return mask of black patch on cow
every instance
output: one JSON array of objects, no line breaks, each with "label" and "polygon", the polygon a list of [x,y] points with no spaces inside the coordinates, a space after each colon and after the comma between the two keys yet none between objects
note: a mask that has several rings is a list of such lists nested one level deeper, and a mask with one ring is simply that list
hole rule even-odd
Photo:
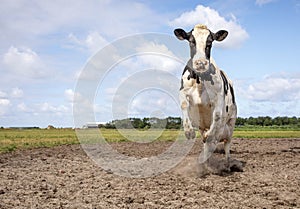
[{"label": "black patch on cow", "polygon": [[228,105],[226,105],[226,112],[228,112]]},{"label": "black patch on cow", "polygon": [[183,86],[183,79],[181,79],[181,85],[180,89],[181,91],[184,87]]},{"label": "black patch on cow", "polygon": [[[182,74],[183,76],[186,72],[187,70],[189,73],[189,74],[187,78],[188,78],[188,80],[192,79],[196,79],[198,81],[196,81],[199,85],[200,81],[199,78],[198,78],[193,70],[188,66],[191,66],[191,59],[190,59],[184,69]],[[184,87],[183,86],[183,79],[181,79],[181,85],[180,89],[181,91]]]},{"label": "black patch on cow", "polygon": [[189,41],[190,49],[190,57],[193,58],[195,56],[196,52],[196,42],[195,38],[192,34],[192,33],[194,29],[193,29],[189,32],[188,33],[183,30],[184,29],[178,28],[174,30],[174,33],[176,37],[180,40],[185,40]]},{"label": "black patch on cow", "polygon": [[193,58],[195,56],[196,52],[196,41],[193,35],[190,35],[188,41],[189,41],[190,49],[190,57]]},{"label": "black patch on cow", "polygon": [[211,31],[209,35],[207,38],[206,42],[205,51],[206,59],[210,60],[211,53],[212,43],[214,39],[213,40],[213,35]]},{"label": "black patch on cow", "polygon": [[199,76],[194,72],[196,71],[191,70],[190,73],[191,74],[187,77],[189,81],[192,77],[192,79],[196,79],[196,83],[199,84],[200,84],[200,81]]},{"label": "black patch on cow", "polygon": [[232,96],[233,104],[235,104],[235,99],[234,90],[232,85],[229,85],[231,94]]},{"label": "black patch on cow", "polygon": [[[196,83],[200,84],[200,81],[204,82],[205,81],[210,81],[212,86],[213,84],[214,86],[214,82],[212,78],[212,75],[215,75],[216,71],[215,66],[212,64],[210,64],[210,69],[204,72],[196,72],[192,67],[192,59],[190,59],[184,69],[182,75],[186,73],[187,70],[189,73],[188,77],[187,78],[188,80],[193,79],[197,80],[196,81]],[[181,78],[181,85],[180,90],[184,89],[183,88],[183,81]]]},{"label": "black patch on cow", "polygon": [[216,70],[214,65],[212,64],[210,64],[209,70],[202,72],[196,72],[196,74],[200,79],[202,82],[206,81],[210,81],[212,86],[213,84],[214,86],[214,82],[212,78],[213,77],[211,76],[216,74]]},{"label": "black patch on cow", "polygon": [[220,72],[223,82],[224,86],[224,91],[226,96],[227,95],[228,89],[228,81],[225,75],[224,74],[224,73],[221,69]]},{"label": "black patch on cow", "polygon": [[189,73],[188,78],[187,76],[188,80],[192,79],[196,79],[196,83],[199,84],[200,84],[200,81],[199,76],[197,76],[196,72],[193,70],[192,65],[192,59],[190,59],[187,64],[186,69],[188,69]]}]

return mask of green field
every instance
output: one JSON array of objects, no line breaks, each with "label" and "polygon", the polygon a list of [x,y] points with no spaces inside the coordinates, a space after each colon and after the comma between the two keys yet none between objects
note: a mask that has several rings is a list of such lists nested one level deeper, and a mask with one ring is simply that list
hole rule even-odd
[{"label": "green field", "polygon": [[[83,136],[79,143],[75,130],[71,129],[51,129],[53,130],[39,129],[21,130],[15,129],[0,129],[0,152],[6,152],[13,151],[17,149],[22,149],[44,147],[51,147],[66,144],[71,144],[88,143],[94,140],[99,133],[98,130],[84,130],[86,131],[79,130],[77,133]],[[163,131],[157,130],[122,130],[122,135],[115,129],[101,129],[101,133],[107,142],[118,142],[127,141],[128,137],[131,141],[144,142],[149,142],[154,140],[169,141],[177,139],[178,135],[183,132],[176,130],[169,130],[167,129]],[[300,138],[300,130],[296,128],[283,128],[279,127],[275,128],[237,127],[234,133],[234,138]]]}]

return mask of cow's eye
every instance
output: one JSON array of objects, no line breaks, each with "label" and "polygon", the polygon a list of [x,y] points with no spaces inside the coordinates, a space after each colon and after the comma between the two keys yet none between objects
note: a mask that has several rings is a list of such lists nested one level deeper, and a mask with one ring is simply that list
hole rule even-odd
[{"label": "cow's eye", "polygon": [[192,35],[189,39],[190,44],[196,45],[195,44],[195,39]]},{"label": "cow's eye", "polygon": [[190,42],[190,46],[195,46],[195,42]]}]

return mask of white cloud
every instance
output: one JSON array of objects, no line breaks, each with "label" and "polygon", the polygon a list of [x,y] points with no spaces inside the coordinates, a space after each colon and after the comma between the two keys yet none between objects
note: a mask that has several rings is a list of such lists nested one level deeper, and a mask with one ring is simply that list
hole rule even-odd
[{"label": "white cloud", "polygon": [[300,77],[296,75],[290,75],[282,73],[282,74],[267,75],[261,80],[248,85],[246,88],[242,87],[238,92],[242,94],[241,96],[248,99],[252,101],[261,102],[289,102],[297,100],[300,100]]},{"label": "white cloud", "polygon": [[9,99],[5,98],[0,98],[0,116],[5,115],[9,108],[10,105],[11,107],[11,101]]},{"label": "white cloud", "polygon": [[256,0],[255,4],[260,6],[273,2],[277,0]]},{"label": "white cloud", "polygon": [[19,104],[18,103],[17,107],[19,111],[24,112],[28,112],[29,110],[29,109],[25,103],[23,102]]},{"label": "white cloud", "polygon": [[43,103],[38,105],[39,106],[39,110],[45,112],[55,112],[56,111],[56,107],[53,106],[46,102]]},{"label": "white cloud", "polygon": [[165,45],[161,44],[157,44],[153,42],[145,42],[140,45],[140,46],[136,48],[136,51],[142,55],[137,56],[136,64],[133,64],[133,66],[137,65],[140,69],[140,70],[151,69],[161,70],[169,72],[178,72],[178,69],[182,69],[184,67],[182,66],[184,62],[178,59],[173,53],[173,52],[168,49]]},{"label": "white cloud", "polygon": [[3,58],[3,62],[6,66],[10,70],[19,75],[31,78],[38,78],[46,76],[46,74],[45,67],[37,53],[32,50],[29,48],[17,48],[13,46],[12,45],[4,55]]},{"label": "white cloud", "polygon": [[59,115],[63,114],[61,113],[65,113],[69,112],[69,108],[64,105],[53,105],[47,102],[45,102],[43,103],[35,105],[39,108],[37,110],[41,112],[52,113]]},{"label": "white cloud", "polygon": [[66,89],[64,93],[65,97],[67,100],[67,101],[72,102],[73,102],[75,93],[74,92],[72,89]]},{"label": "white cloud", "polygon": [[88,50],[89,52],[89,53],[93,54],[95,53],[102,48],[107,44],[108,44],[107,40],[101,36],[98,32],[94,31],[88,34],[86,38],[82,40],[72,33],[69,34],[68,38],[73,47],[78,48],[82,50]]},{"label": "white cloud", "polygon": [[103,91],[107,94],[112,96],[116,93],[117,89],[116,87],[110,87],[104,90],[106,91]]},{"label": "white cloud", "polygon": [[136,51],[138,52],[153,53],[161,54],[165,55],[174,56],[174,55],[165,45],[161,44],[157,44],[153,42],[143,42],[140,46],[136,47]]},{"label": "white cloud", "polygon": [[11,103],[9,99],[1,98],[0,101],[0,105],[3,106],[9,106]]},{"label": "white cloud", "polygon": [[102,36],[100,36],[98,32],[90,32],[85,41],[86,44],[88,48],[91,52],[91,53],[95,53],[96,52],[103,47],[108,43]]},{"label": "white cloud", "polygon": [[216,46],[231,48],[236,48],[241,46],[241,45],[249,36],[246,30],[242,28],[242,26],[237,22],[236,18],[232,13],[230,19],[226,19],[226,18],[221,16],[216,10],[200,5],[198,5],[195,9],[191,11],[185,12],[175,19],[169,23],[174,27],[186,28],[186,30],[190,30],[197,24],[203,24],[207,25],[212,32],[216,32],[221,29],[229,30],[229,36],[222,42],[218,43],[216,41]]},{"label": "white cloud", "polygon": [[11,93],[11,97],[15,98],[19,98],[23,97],[24,93],[23,90],[17,87],[15,88],[13,88]]},{"label": "white cloud", "polygon": [[239,112],[241,117],[260,116],[268,115],[273,117],[280,116],[294,116],[299,114],[300,110],[300,73],[292,73],[282,72],[280,73],[274,73],[270,75],[267,75],[260,79],[255,81],[249,78],[246,80],[240,80],[235,83],[235,88]]},{"label": "white cloud", "polygon": [[129,116],[145,117],[149,117],[154,114],[159,113],[165,117],[172,115],[180,115],[180,110],[174,99],[164,92],[157,90],[150,89],[139,93],[133,98],[132,99],[130,104],[128,104],[128,112]]},{"label": "white cloud", "polygon": [[7,93],[2,91],[0,91],[0,99],[2,97],[6,97],[7,95]]},{"label": "white cloud", "polygon": [[84,92],[84,94],[87,94],[83,96],[77,88],[77,92],[73,92],[75,91],[72,89],[66,89],[64,93],[66,100],[73,105],[76,104],[76,107],[82,108],[83,109],[92,107],[92,102],[94,101],[91,101],[87,98],[91,95],[88,94],[90,93]]}]

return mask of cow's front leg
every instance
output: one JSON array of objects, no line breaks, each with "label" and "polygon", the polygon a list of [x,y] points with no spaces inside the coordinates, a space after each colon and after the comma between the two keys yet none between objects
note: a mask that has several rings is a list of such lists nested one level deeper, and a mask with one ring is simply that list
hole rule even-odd
[{"label": "cow's front leg", "polygon": [[209,129],[204,135],[204,140],[208,142],[216,141],[219,142],[223,133],[224,133],[225,123],[225,119],[223,116],[223,108],[224,104],[222,100],[223,99],[219,99],[222,101],[216,103],[214,109],[212,116],[212,121],[211,125]]},{"label": "cow's front leg", "polygon": [[183,116],[183,124],[185,135],[187,139],[194,139],[196,134],[195,135],[195,130],[193,128],[192,123],[189,117],[188,111],[190,103],[189,102],[187,96],[183,90],[181,90],[180,93],[180,103]]},{"label": "cow's front leg", "polygon": [[221,113],[215,111],[213,114],[212,124],[211,125],[209,129],[209,130],[204,133],[204,142],[209,142],[209,143],[213,141],[218,140],[218,136],[217,136],[219,131],[218,129],[222,128],[220,127],[221,121]]},{"label": "cow's front leg", "polygon": [[[215,108],[212,118],[212,123],[209,130],[206,133],[205,131],[204,138],[205,141],[204,146],[204,159],[209,159],[209,158],[214,151],[218,142],[220,141],[221,136],[224,131],[224,123],[224,119],[222,116],[222,109],[220,108]],[[218,106],[217,106],[215,107],[220,107]]]}]

